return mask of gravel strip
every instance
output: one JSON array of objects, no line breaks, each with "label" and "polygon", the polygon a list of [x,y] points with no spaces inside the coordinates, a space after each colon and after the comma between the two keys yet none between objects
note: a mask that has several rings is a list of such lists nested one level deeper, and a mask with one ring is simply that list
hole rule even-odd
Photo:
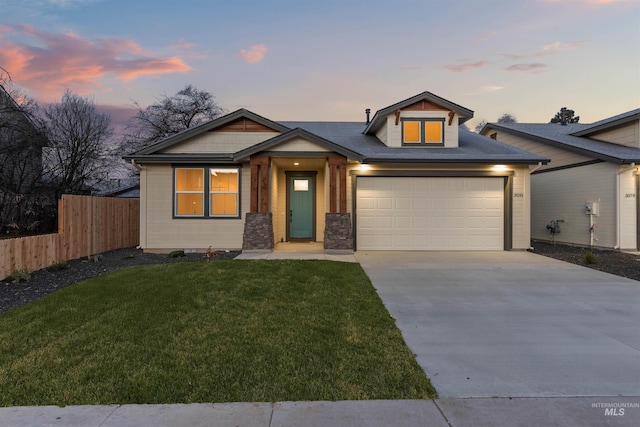
[{"label": "gravel strip", "polygon": [[[206,257],[201,253],[188,253],[183,257],[171,258],[166,254],[159,254],[145,253],[138,249],[132,248],[126,248],[100,254],[97,262],[91,262],[86,258],[69,261],[68,268],[55,271],[44,269],[32,272],[28,281],[19,283],[10,283],[0,280],[0,313],[32,301],[68,286],[109,272],[133,266],[153,264],[181,262],[206,261]],[[240,252],[235,250],[228,252],[220,252],[209,260],[223,260],[235,258]]]},{"label": "gravel strip", "polygon": [[640,281],[640,255],[611,250],[605,250],[593,249],[591,250],[595,256],[595,263],[591,264],[586,264],[583,257],[583,252],[590,249],[558,244],[554,244],[535,241],[531,243],[533,248],[532,252],[549,257],[579,265],[624,277]]}]

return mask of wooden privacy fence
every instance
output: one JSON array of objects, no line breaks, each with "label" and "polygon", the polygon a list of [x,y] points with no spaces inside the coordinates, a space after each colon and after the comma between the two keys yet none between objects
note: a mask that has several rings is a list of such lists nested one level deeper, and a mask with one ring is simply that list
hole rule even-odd
[{"label": "wooden privacy fence", "polygon": [[63,195],[58,205],[58,233],[10,239],[0,240],[0,280],[6,278],[13,270],[24,269],[32,271],[47,267],[53,264],[121,248],[131,247],[139,245],[139,200],[102,197]]}]

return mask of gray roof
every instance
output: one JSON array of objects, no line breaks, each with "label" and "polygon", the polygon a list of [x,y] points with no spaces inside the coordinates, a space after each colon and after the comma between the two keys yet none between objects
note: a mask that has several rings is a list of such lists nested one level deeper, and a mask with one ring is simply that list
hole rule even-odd
[{"label": "gray roof", "polygon": [[484,129],[491,128],[504,131],[508,133],[526,138],[545,144],[554,146],[597,159],[617,163],[625,163],[640,162],[640,149],[615,144],[575,135],[581,134],[588,129],[593,129],[594,125],[580,124],[569,124],[565,126],[558,124],[542,124],[512,123],[506,124],[488,123]]},{"label": "gray roof", "polygon": [[547,163],[548,159],[541,157],[466,130],[460,126],[459,131],[459,148],[392,148],[388,147],[373,135],[366,135],[362,133],[366,124],[359,122],[280,122],[283,126],[292,127],[298,127],[362,155],[364,163],[404,162],[437,163],[515,163],[534,164],[540,162]]},{"label": "gray roof", "polygon": [[628,122],[640,119],[640,108],[638,109],[632,110],[609,118],[601,120],[586,126],[583,130],[571,133],[575,136],[585,136],[628,123]]},{"label": "gray roof", "polygon": [[[301,137],[353,159],[366,163],[477,163],[494,164],[499,163],[526,164],[546,163],[550,160],[471,132],[459,127],[459,148],[389,148],[374,135],[363,134],[367,125],[361,122],[274,122],[246,110],[241,109],[202,125],[179,133],[130,155],[124,156],[126,160],[159,163],[203,163],[207,162],[222,163],[234,163],[260,151],[266,151],[270,148],[293,137]],[[197,135],[228,123],[242,117],[249,118],[280,132],[280,135],[233,154],[227,153],[160,153],[160,151]],[[416,98],[423,99],[425,94],[403,101],[410,104]],[[465,114],[474,112],[462,109]]]}]

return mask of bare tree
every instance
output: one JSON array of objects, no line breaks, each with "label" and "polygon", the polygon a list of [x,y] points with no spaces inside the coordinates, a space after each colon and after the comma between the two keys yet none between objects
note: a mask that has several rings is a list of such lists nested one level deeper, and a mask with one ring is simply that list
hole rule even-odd
[{"label": "bare tree", "polygon": [[54,223],[45,217],[52,212],[53,199],[42,185],[42,150],[47,144],[46,138],[39,128],[36,115],[37,104],[12,84],[10,74],[0,67],[0,233],[15,232],[51,231],[48,226]]},{"label": "bare tree", "polygon": [[213,95],[208,92],[200,90],[191,85],[188,85],[171,97],[164,94],[153,104],[143,109],[137,101],[133,104],[138,110],[135,116],[129,120],[124,136],[123,147],[128,151],[134,151],[179,132],[214,119],[226,113],[226,110],[217,104]]},{"label": "bare tree", "polygon": [[41,113],[44,129],[50,142],[50,146],[46,151],[45,175],[56,188],[58,195],[63,193],[76,194],[90,194],[104,182],[108,177],[113,157],[113,149],[108,140],[113,132],[110,115],[98,112],[93,101],[75,94],[67,90],[63,96],[61,102],[44,106]]},{"label": "bare tree", "polygon": [[487,123],[487,121],[483,119],[480,123],[477,124],[475,128],[475,132],[479,134],[484,127]]},{"label": "bare tree", "polygon": [[506,113],[499,118],[498,117],[497,123],[501,123],[505,124],[512,123],[517,123],[517,119],[513,115]]}]

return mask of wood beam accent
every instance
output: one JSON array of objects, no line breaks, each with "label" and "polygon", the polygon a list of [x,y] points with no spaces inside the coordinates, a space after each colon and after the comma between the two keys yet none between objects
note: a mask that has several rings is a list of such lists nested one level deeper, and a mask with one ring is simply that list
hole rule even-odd
[{"label": "wood beam accent", "polygon": [[328,156],[329,167],[330,213],[346,213],[346,173],[347,157],[336,155]]},{"label": "wood beam accent", "polygon": [[269,198],[269,188],[268,184],[269,178],[268,173],[269,169],[268,166],[270,158],[266,157],[266,164],[261,164],[260,169],[261,174],[260,179],[260,212],[269,212],[269,206],[268,202]]},{"label": "wood beam accent", "polygon": [[395,111],[395,123],[396,127],[398,125],[401,112],[401,110],[399,109]]},{"label": "wood beam accent", "polygon": [[449,117],[448,126],[451,126],[452,124],[453,118],[454,120],[455,112],[453,111],[449,111],[448,116]]},{"label": "wood beam accent", "polygon": [[259,166],[256,162],[255,164],[252,159],[250,167],[251,167],[251,173],[250,208],[250,213],[258,213],[258,188]]},{"label": "wood beam accent", "polygon": [[261,155],[250,157],[251,173],[251,183],[250,206],[250,212],[268,212],[268,202],[269,198],[268,185],[268,173],[270,160],[269,156]]}]

